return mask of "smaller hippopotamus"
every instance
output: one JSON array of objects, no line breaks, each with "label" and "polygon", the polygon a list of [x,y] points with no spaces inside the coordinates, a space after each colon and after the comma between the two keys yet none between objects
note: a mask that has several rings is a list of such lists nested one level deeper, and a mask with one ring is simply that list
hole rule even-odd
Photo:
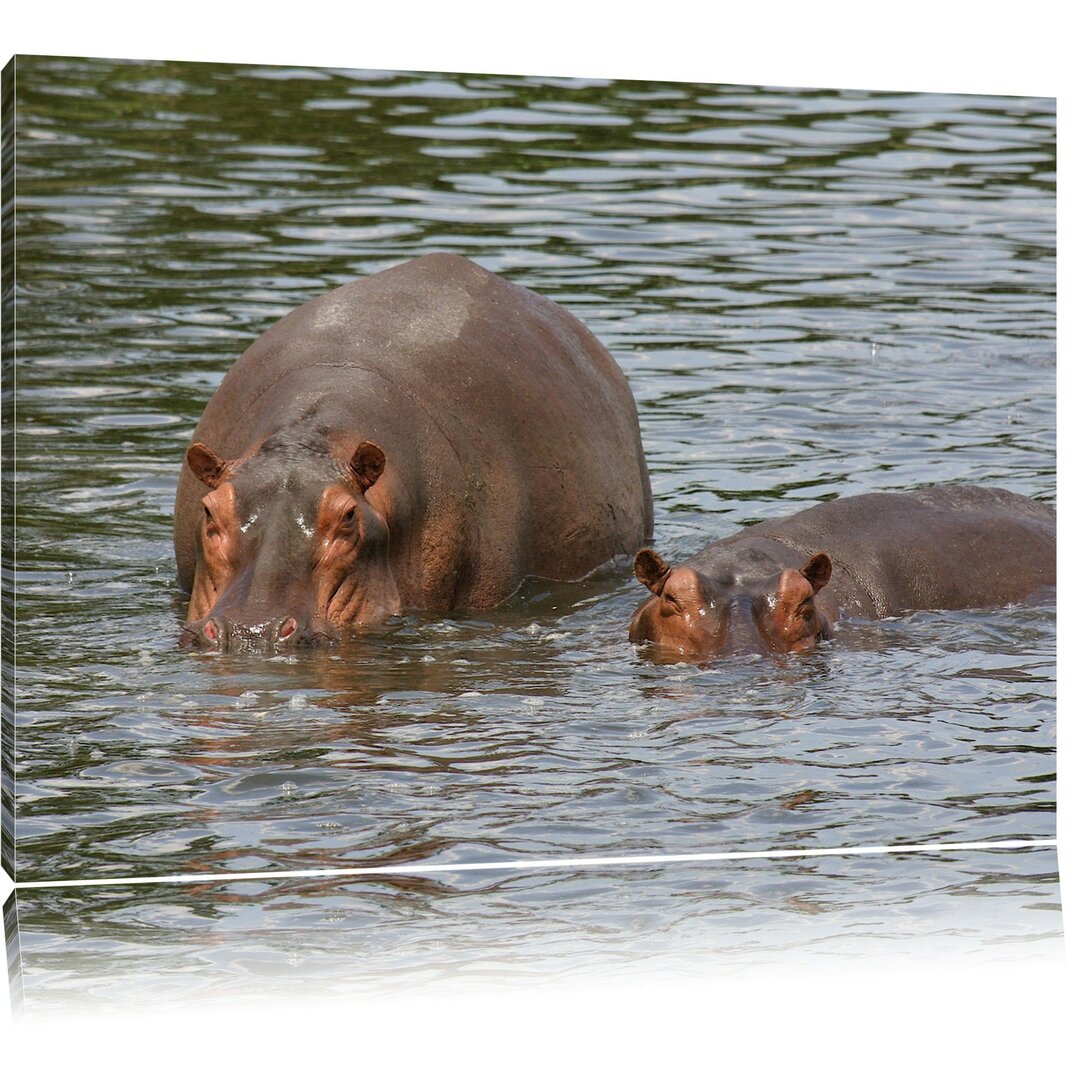
[{"label": "smaller hippopotamus", "polygon": [[1051,506],[1001,489],[944,484],[902,493],[868,494],[834,500],[777,520],[763,522],[713,543],[674,570],[652,549],[639,550],[634,563],[635,576],[654,594],[637,609],[628,628],[631,643],[654,643],[658,659],[697,660],[737,653],[779,654],[804,651],[828,636],[842,613],[865,618],[879,618],[920,609],[987,608],[1020,601],[1056,581],[1055,511]]}]

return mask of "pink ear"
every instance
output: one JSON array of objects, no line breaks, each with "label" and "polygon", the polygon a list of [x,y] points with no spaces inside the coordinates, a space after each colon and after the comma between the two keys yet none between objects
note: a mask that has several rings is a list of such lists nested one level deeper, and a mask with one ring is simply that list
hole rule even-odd
[{"label": "pink ear", "polygon": [[817,553],[801,569],[801,573],[810,583],[815,594],[821,590],[829,581],[832,573],[832,563],[828,555],[824,553]]},{"label": "pink ear", "polygon": [[202,443],[194,443],[189,448],[186,455],[186,462],[198,479],[212,489],[217,488],[221,482],[223,474],[229,463],[220,457]]},{"label": "pink ear", "polygon": [[362,492],[367,490],[374,485],[384,471],[386,460],[384,451],[374,443],[364,442],[359,445],[351,458],[350,467]]},{"label": "pink ear", "polygon": [[654,593],[659,594],[662,590],[664,582],[672,570],[663,558],[652,549],[644,548],[637,553],[634,562],[634,572],[638,580]]}]

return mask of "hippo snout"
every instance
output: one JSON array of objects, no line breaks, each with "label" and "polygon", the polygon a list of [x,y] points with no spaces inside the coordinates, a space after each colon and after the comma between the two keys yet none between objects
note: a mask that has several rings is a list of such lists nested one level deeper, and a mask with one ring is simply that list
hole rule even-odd
[{"label": "hippo snout", "polygon": [[181,633],[180,644],[189,647],[214,651],[273,650],[323,643],[334,639],[332,628],[322,620],[304,621],[293,615],[277,617],[254,625],[234,620],[224,615],[211,613],[211,615],[186,625]]}]

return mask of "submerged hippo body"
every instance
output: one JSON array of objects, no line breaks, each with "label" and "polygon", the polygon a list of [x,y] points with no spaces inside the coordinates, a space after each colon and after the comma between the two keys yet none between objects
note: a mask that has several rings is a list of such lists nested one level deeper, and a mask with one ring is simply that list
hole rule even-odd
[{"label": "submerged hippo body", "polygon": [[365,625],[406,609],[484,609],[507,599],[527,576],[575,581],[616,556],[632,553],[652,531],[652,503],[632,394],[620,369],[587,328],[557,305],[458,256],[431,254],[332,291],[291,312],[258,338],[229,371],[195,429],[176,495],[174,537],[180,587],[192,593],[183,640],[213,647],[241,640],[291,643],[335,637],[342,628]]},{"label": "submerged hippo body", "polygon": [[661,658],[702,658],[738,652],[780,653],[804,650],[828,635],[841,613],[872,619],[920,609],[986,608],[1019,601],[1055,581],[1055,512],[1051,506],[1000,489],[941,485],[904,493],[862,495],[824,503],[786,518],[760,523],[708,546],[674,570],[650,548],[638,552],[634,566],[636,576],[654,594],[634,613],[629,632],[631,642],[657,644]]}]

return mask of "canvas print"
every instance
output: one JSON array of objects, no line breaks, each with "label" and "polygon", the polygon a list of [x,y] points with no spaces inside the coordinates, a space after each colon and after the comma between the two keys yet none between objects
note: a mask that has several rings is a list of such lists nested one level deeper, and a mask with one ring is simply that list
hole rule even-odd
[{"label": "canvas print", "polygon": [[[1004,937],[1048,949],[1060,938],[1055,855],[1055,101],[1022,97],[22,56],[5,68],[4,606],[4,865],[23,888],[9,906],[8,944],[24,1001],[108,980],[90,960],[127,939],[136,966],[190,965],[194,925],[244,926],[237,951],[281,948],[346,982],[356,952],[400,957],[409,977],[472,966],[565,969],[592,955],[612,964],[808,948],[865,924],[867,909],[920,912],[904,942],[940,930],[973,949]],[[809,857],[810,851],[911,848],[872,876],[855,855]],[[709,856],[793,852],[752,866]],[[926,901],[945,892],[968,898],[947,910]],[[43,887],[91,879],[96,892]],[[70,983],[42,974],[68,963]]]}]

